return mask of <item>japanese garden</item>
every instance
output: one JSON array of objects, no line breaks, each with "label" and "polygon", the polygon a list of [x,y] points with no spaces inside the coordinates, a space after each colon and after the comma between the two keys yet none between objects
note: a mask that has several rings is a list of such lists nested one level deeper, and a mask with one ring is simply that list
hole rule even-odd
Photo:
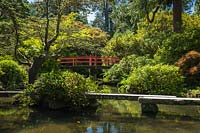
[{"label": "japanese garden", "polygon": [[200,0],[0,0],[0,133],[18,132],[65,133],[91,133],[95,132],[99,133],[108,132],[114,133],[119,132],[150,132],[200,132],[200,97]]}]

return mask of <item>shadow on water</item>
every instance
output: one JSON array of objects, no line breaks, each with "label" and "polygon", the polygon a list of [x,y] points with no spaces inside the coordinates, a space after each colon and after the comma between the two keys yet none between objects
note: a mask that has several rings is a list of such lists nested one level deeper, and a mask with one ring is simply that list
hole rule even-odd
[{"label": "shadow on water", "polygon": [[0,112],[0,133],[12,133],[10,132],[18,133],[80,133],[84,132],[89,133],[118,133],[116,132],[130,133],[139,132],[143,133],[147,132],[149,133],[162,132],[183,133],[187,133],[191,132],[198,133],[200,130],[200,107],[196,106],[197,107],[167,106],[159,105],[161,111],[154,117],[145,116],[141,114],[140,104],[138,102],[124,101],[108,100],[100,101],[101,105],[97,109],[96,111],[91,112],[83,111],[78,113],[74,113],[65,111],[45,110],[36,110],[24,108],[12,107],[1,107]]}]

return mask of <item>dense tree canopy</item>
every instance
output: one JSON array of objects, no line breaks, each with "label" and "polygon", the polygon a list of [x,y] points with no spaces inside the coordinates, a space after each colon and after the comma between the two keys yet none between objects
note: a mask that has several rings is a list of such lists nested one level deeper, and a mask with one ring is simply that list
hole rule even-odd
[{"label": "dense tree canopy", "polygon": [[26,0],[1,0],[0,3],[0,51],[1,51],[0,55],[11,54],[12,56],[15,47],[19,40],[18,32],[19,26],[22,20],[18,20],[21,18],[26,18],[28,15],[28,10],[29,12],[28,5],[28,4]]}]

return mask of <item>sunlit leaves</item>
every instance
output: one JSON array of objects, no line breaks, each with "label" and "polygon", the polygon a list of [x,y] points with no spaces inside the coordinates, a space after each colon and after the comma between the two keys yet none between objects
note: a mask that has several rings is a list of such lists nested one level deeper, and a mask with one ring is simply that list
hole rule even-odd
[{"label": "sunlit leaves", "polygon": [[180,95],[180,92],[183,92],[184,89],[183,76],[180,75],[178,71],[179,69],[178,67],[167,65],[158,64],[154,66],[146,65],[142,67],[139,67],[133,70],[128,78],[123,81],[122,82],[123,86],[121,87],[125,89],[127,88],[129,92],[136,93],[151,94],[155,94],[174,95]]},{"label": "sunlit leaves", "polygon": [[58,44],[60,40],[60,44],[70,49],[76,49],[78,55],[83,54],[96,54],[92,52],[96,51],[98,54],[100,51],[99,49],[104,46],[107,40],[108,35],[100,29],[92,27],[88,25],[83,24],[82,22],[76,21],[76,14],[73,14],[73,13],[68,16],[63,18],[63,20],[61,24],[61,33],[57,42]]},{"label": "sunlit leaves", "polygon": [[29,56],[29,58],[33,57],[37,57],[42,54],[43,48],[41,44],[42,44],[41,40],[37,38],[38,39],[34,38],[31,38],[25,41],[24,42],[23,48],[22,46],[19,50],[22,51],[24,51],[25,55]]},{"label": "sunlit leaves", "polygon": [[108,82],[109,81],[118,81],[118,82],[122,80],[122,79],[126,79],[129,75],[132,70],[133,69],[144,66],[145,65],[154,65],[157,63],[152,59],[147,58],[149,57],[142,56],[138,56],[133,54],[133,55],[128,56],[122,59],[119,63],[120,64],[116,64],[112,66],[109,70],[104,73],[104,80]]},{"label": "sunlit leaves", "polygon": [[73,73],[66,71],[67,72],[51,71],[53,72],[45,73],[41,74],[41,75],[36,81],[33,85],[31,85],[25,90],[25,94],[21,97],[23,98],[24,96],[30,98],[30,100],[26,101],[22,99],[21,103],[22,102],[28,105],[33,104],[40,104],[41,101],[49,103],[56,103],[54,102],[62,103],[67,107],[72,110],[83,107],[89,105],[89,101],[85,95],[85,92],[93,91],[97,91],[97,85],[91,79],[87,78],[87,79],[83,76],[77,73]]},{"label": "sunlit leaves", "polygon": [[[100,50],[106,43],[108,35],[106,33],[99,29],[82,23],[82,22],[76,20],[77,15],[76,13],[72,13],[67,16],[63,16],[62,18],[60,30],[60,34],[55,42],[51,45],[50,50],[50,55],[60,54],[68,55],[71,50],[72,49],[76,49],[76,54],[80,55],[81,54],[87,54],[85,55],[95,54],[94,51],[95,51],[100,54]],[[20,32],[23,36],[24,42],[23,40],[23,45],[21,45],[20,49],[25,55],[29,57],[33,57],[41,55],[44,49],[44,43],[42,39],[44,36],[45,28],[44,30],[45,24],[45,23],[44,19],[39,19],[36,17],[32,17],[29,19],[27,19],[27,23],[24,26],[23,30]],[[55,26],[55,18],[51,18],[51,22],[49,26],[50,27],[49,34],[49,38],[53,37]]]}]

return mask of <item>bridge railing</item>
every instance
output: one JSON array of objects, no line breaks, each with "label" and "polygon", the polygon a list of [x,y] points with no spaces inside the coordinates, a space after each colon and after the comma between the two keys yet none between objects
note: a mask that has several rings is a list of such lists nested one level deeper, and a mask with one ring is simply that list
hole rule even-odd
[{"label": "bridge railing", "polygon": [[109,66],[113,65],[117,63],[119,63],[120,59],[116,57],[105,57],[89,56],[78,56],[76,57],[64,57],[60,58],[60,63],[61,65],[74,66],[100,66],[104,65],[105,66]]}]

